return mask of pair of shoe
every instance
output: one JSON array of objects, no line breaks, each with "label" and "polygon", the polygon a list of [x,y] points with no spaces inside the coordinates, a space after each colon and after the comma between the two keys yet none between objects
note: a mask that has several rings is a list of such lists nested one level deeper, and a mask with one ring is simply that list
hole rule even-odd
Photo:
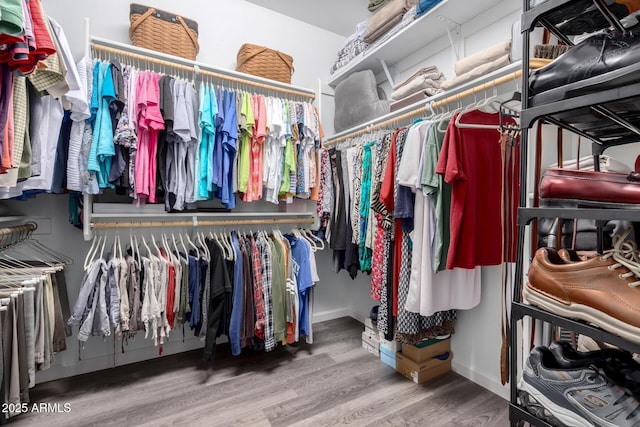
[{"label": "pair of shoe", "polygon": [[531,105],[538,105],[632,84],[640,80],[638,76],[640,55],[640,36],[631,33],[624,35],[609,31],[604,33],[597,34],[579,43],[548,65],[532,72],[530,78]]},{"label": "pair of shoe", "polygon": [[640,343],[640,259],[635,242],[625,240],[633,229],[629,228],[624,235],[614,235],[613,248],[600,255],[583,260],[575,261],[564,259],[553,248],[541,248],[536,251],[528,272],[528,280],[523,289],[523,295],[527,302],[543,309],[561,316],[589,323],[632,342]]},{"label": "pair of shoe", "polygon": [[555,426],[581,427],[586,426],[612,426],[623,427],[640,425],[640,404],[637,397],[640,386],[638,379],[639,366],[629,354],[619,350],[608,349],[585,353],[575,351],[568,342],[553,342],[550,348],[537,346],[528,357],[523,375],[518,384],[520,404],[531,413]]}]

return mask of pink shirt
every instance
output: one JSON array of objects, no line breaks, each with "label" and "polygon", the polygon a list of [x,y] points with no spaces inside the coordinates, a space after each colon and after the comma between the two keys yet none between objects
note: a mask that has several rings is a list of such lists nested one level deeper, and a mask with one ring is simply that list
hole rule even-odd
[{"label": "pink shirt", "polygon": [[250,154],[251,159],[248,189],[248,198],[251,200],[259,200],[262,198],[263,176],[263,145],[266,135],[266,107],[263,95],[257,95],[251,98],[255,122]]},{"label": "pink shirt", "polygon": [[158,131],[165,128],[159,106],[159,83],[160,75],[152,72],[141,72],[138,79],[136,104],[138,108],[138,135],[139,139],[136,159],[135,176],[136,192],[142,201],[148,198],[149,202],[156,203],[155,193],[156,159]]}]

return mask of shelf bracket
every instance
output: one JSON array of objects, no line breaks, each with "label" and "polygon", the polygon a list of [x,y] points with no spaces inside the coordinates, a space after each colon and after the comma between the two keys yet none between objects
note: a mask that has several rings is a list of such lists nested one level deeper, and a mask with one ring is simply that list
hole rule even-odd
[{"label": "shelf bracket", "polygon": [[380,58],[379,59],[382,67],[386,77],[388,81],[392,88],[395,86],[394,80],[392,76],[389,68],[384,59]]},{"label": "shelf bracket", "polygon": [[461,28],[461,24],[458,23],[442,15],[438,15],[438,19],[442,22],[446,29],[448,38],[453,51],[455,61],[459,60],[464,51],[463,41]]}]

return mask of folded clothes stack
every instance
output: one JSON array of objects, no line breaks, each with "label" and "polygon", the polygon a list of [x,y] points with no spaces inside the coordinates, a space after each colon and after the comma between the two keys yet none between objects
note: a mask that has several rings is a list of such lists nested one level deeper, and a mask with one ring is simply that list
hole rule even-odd
[{"label": "folded clothes stack", "polygon": [[368,7],[368,10],[373,13],[374,12],[381,8],[391,0],[370,0]]},{"label": "folded clothes stack", "polygon": [[441,85],[445,78],[443,73],[439,70],[437,66],[430,66],[425,68],[421,68],[408,78],[402,82],[393,87],[394,90],[391,96],[393,102],[391,106],[391,111],[394,111],[407,105],[409,105],[434,95],[442,92]]},{"label": "folded clothes stack", "polygon": [[365,51],[368,46],[362,39],[367,31],[367,22],[364,21],[356,25],[356,30],[345,42],[342,48],[338,53],[338,59],[332,67],[329,73],[334,74],[339,69],[345,66],[361,53]]},{"label": "folded clothes stack", "polygon": [[367,50],[376,48],[380,44],[384,43],[394,35],[399,32],[405,28],[414,21],[417,17],[416,10],[416,6],[412,6],[405,13],[400,21],[387,31],[378,38],[371,44],[367,45]]},{"label": "folded clothes stack", "polygon": [[441,86],[443,90],[448,90],[498,69],[510,64],[511,41],[505,41],[484,49],[477,53],[459,60],[455,65],[456,78],[444,81]]},{"label": "folded clothes stack", "polygon": [[[628,173],[632,171],[630,167],[624,163],[606,154],[602,154],[598,156],[599,160],[599,172]],[[584,171],[594,171],[594,155],[589,155],[576,159],[564,160],[561,166],[564,169],[578,169]],[[557,162],[548,166],[549,169],[561,167]]]},{"label": "folded clothes stack", "polygon": [[421,16],[430,10],[436,5],[442,1],[440,0],[419,0],[419,1],[416,6],[416,13],[419,18]]},{"label": "folded clothes stack", "polygon": [[367,32],[363,39],[366,43],[371,44],[390,30],[396,25],[401,22],[406,12],[417,3],[417,0],[392,0],[381,8],[374,14],[370,17],[367,23]]}]

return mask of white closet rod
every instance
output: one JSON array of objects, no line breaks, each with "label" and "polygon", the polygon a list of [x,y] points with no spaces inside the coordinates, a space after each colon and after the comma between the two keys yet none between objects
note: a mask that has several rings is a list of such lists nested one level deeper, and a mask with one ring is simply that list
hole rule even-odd
[{"label": "white closet rod", "polygon": [[310,216],[295,218],[278,218],[278,217],[258,219],[231,219],[209,220],[198,220],[195,216],[192,221],[136,221],[114,222],[96,222],[91,224],[92,229],[121,229],[134,228],[183,227],[200,226],[204,227],[225,226],[240,226],[263,225],[294,224],[310,224],[314,223],[314,218]]},{"label": "white closet rod", "polygon": [[271,91],[283,93],[311,100],[315,98],[316,94],[313,90],[239,72],[217,67],[207,64],[182,58],[151,50],[93,36],[90,36],[90,44],[92,49],[116,55],[126,56],[137,60],[149,62],[212,77],[218,79],[259,88]]}]

